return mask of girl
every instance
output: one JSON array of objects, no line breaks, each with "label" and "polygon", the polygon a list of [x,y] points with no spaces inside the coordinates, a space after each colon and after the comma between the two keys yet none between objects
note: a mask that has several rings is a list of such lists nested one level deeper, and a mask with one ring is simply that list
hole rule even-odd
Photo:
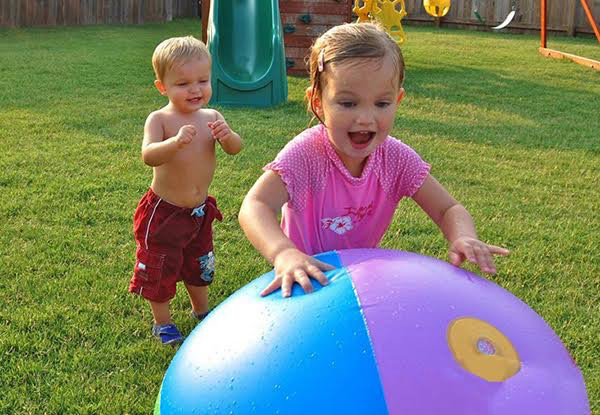
[{"label": "girl", "polygon": [[[274,161],[265,166],[265,171],[245,197],[239,215],[240,223],[249,240],[275,268],[275,278],[261,293],[266,295],[281,287],[283,297],[290,296],[293,283],[298,282],[307,293],[313,291],[309,276],[326,286],[328,281],[323,272],[332,268],[328,265],[315,259],[309,255],[336,249],[377,247],[391,221],[399,201],[404,197],[411,197],[437,225],[449,242],[449,259],[452,264],[458,266],[467,260],[478,265],[483,272],[495,274],[493,255],[508,255],[508,250],[482,242],[478,239],[471,216],[429,172],[430,168],[411,148],[388,135],[392,128],[397,108],[403,97],[404,62],[400,49],[383,29],[373,23],[339,25],[324,33],[311,48],[310,59],[311,85],[306,92],[310,110],[322,123],[304,131],[285,146]],[[281,228],[277,222],[277,214],[282,211]]]}]

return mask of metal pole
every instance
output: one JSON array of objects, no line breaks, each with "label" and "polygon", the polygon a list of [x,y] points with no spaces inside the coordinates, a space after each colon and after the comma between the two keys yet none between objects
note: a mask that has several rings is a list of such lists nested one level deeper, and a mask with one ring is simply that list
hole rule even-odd
[{"label": "metal pole", "polygon": [[546,0],[541,0],[540,12],[541,20],[541,47],[545,49],[547,44],[546,39],[546,35],[547,13],[547,7]]},{"label": "metal pole", "polygon": [[588,20],[594,31],[596,37],[599,43],[600,43],[600,32],[596,24],[591,11],[588,5],[586,0],[581,0],[582,5],[586,14]]}]

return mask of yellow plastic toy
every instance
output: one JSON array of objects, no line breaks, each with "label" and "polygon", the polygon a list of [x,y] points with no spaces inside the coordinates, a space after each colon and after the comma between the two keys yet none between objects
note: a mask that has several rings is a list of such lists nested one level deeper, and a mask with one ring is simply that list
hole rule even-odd
[{"label": "yellow plastic toy", "polygon": [[[355,0],[353,9],[353,13],[358,16],[357,23],[361,23],[370,21],[369,17],[369,13],[371,12],[373,0]],[[361,2],[364,5],[360,6]]]},{"label": "yellow plastic toy", "polygon": [[[401,20],[407,15],[404,0],[355,0],[353,11],[358,17],[357,22],[366,22],[374,19],[378,21],[387,31],[390,35],[399,45],[405,42],[406,37],[401,24]],[[396,8],[399,4],[400,8]]]},{"label": "yellow plastic toy", "polygon": [[451,4],[451,0],[423,0],[423,5],[427,13],[435,17],[441,17],[445,16],[448,12]]}]

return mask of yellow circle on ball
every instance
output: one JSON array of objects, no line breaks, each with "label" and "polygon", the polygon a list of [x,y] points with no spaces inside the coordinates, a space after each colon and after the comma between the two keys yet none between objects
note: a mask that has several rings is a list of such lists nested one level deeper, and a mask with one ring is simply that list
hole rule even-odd
[{"label": "yellow circle on ball", "polygon": [[467,371],[485,380],[492,382],[501,382],[515,375],[521,369],[521,363],[517,351],[507,337],[497,328],[482,320],[469,317],[463,317],[454,320],[449,324],[447,334],[448,344],[457,362]]}]

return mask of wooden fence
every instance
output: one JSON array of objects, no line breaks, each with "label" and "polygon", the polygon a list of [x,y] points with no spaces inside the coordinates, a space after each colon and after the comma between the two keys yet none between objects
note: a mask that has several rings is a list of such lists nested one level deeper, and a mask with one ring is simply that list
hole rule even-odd
[{"label": "wooden fence", "polygon": [[[167,21],[175,17],[185,17],[198,16],[198,0],[0,0],[0,26],[42,26],[104,24],[140,24],[151,21]],[[496,25],[503,21],[514,5],[517,11],[515,18],[508,28],[512,30],[540,30],[540,0],[452,0],[450,11],[441,21],[442,25],[484,28]],[[548,30],[569,33],[593,33],[579,0],[548,0]],[[434,22],[433,18],[425,13],[421,0],[405,0],[408,14],[404,21],[418,23]],[[587,0],[597,23],[600,24],[600,0]],[[299,0],[280,0],[280,3],[304,3]],[[475,15],[476,9],[484,22],[482,23]],[[268,0],[253,0],[259,2]]]},{"label": "wooden fence", "polygon": [[168,21],[175,17],[185,17],[198,16],[198,0],[0,0],[0,26],[7,26],[11,27],[24,26],[90,25],[95,24],[142,24],[146,22],[155,22]]},{"label": "wooden fence", "polygon": [[[450,10],[441,20],[442,25],[486,28],[497,25],[505,19],[514,6],[516,9],[516,14],[508,29],[519,31],[540,30],[540,0],[452,0]],[[571,35],[578,33],[594,33],[587,19],[580,0],[547,0],[548,30],[558,32],[565,32]],[[420,0],[405,0],[408,14],[404,20],[410,22],[432,22],[434,19],[426,13]],[[600,24],[600,0],[586,0],[591,9],[597,24]],[[476,10],[484,22],[481,22],[475,15]]]}]

